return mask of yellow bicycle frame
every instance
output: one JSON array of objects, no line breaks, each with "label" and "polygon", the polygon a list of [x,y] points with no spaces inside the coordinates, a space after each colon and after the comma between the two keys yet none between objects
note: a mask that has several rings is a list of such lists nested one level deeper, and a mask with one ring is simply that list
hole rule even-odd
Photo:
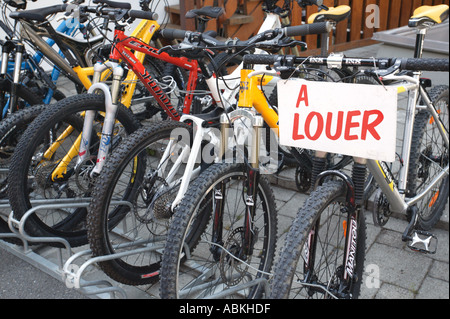
[{"label": "yellow bicycle frame", "polygon": [[262,116],[264,120],[269,126],[272,129],[278,134],[278,114],[269,105],[260,87],[265,85],[273,79],[273,77],[266,75],[264,76],[260,75],[249,77],[247,76],[255,70],[249,69],[242,69],[241,74],[240,91],[238,103],[238,107],[245,108],[254,108]]}]

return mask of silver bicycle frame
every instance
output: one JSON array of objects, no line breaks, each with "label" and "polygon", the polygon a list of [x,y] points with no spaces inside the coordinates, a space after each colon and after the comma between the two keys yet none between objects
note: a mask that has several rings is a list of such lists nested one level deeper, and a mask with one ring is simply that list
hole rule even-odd
[{"label": "silver bicycle frame", "polygon": [[[427,110],[430,112],[434,119],[434,124],[438,125],[439,131],[448,150],[449,147],[449,138],[440,120],[435,108],[424,89],[420,86],[418,82],[421,72],[416,72],[413,77],[403,77],[401,78],[413,84],[403,86],[408,91],[414,91],[409,96],[406,114],[406,121],[404,131],[404,139],[402,149],[402,157],[404,165],[400,169],[398,188],[395,184],[389,172],[383,163],[375,160],[367,160],[367,166],[384,194],[390,203],[390,211],[398,213],[405,213],[407,209],[421,199],[440,181],[449,175],[449,165],[446,166],[434,179],[426,189],[412,198],[405,198],[404,192],[406,188],[411,148],[412,136],[414,124],[414,117],[417,107],[416,103],[419,93],[426,105]],[[400,78],[394,75],[383,78],[387,80]]]},{"label": "silver bicycle frame", "polygon": [[37,33],[24,21],[20,21],[21,28],[21,37],[30,41],[53,63],[70,75],[76,80],[78,81],[81,86],[82,83],[78,80],[78,76],[76,73],[65,59],[60,56],[59,53],[52,49],[50,45],[41,38],[38,33]]}]

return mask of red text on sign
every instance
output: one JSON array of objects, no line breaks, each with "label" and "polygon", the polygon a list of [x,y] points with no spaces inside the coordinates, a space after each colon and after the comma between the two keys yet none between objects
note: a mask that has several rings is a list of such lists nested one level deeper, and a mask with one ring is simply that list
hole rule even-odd
[{"label": "red text on sign", "polygon": [[357,110],[348,112],[340,111],[336,113],[329,112],[324,116],[318,112],[309,112],[306,116],[303,127],[300,127],[300,113],[294,113],[293,140],[297,140],[306,139],[314,141],[319,139],[324,134],[329,140],[337,140],[343,136],[344,140],[350,141],[359,139],[363,140],[367,140],[368,136],[372,136],[376,141],[381,138],[376,129],[377,126],[382,123],[384,116],[382,112],[378,110],[360,111]]}]

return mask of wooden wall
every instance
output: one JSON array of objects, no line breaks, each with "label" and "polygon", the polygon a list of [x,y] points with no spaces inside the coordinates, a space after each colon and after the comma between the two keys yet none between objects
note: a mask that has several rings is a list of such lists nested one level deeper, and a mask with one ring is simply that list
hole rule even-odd
[{"label": "wooden wall", "polygon": [[[333,50],[343,50],[375,43],[372,39],[373,33],[407,25],[409,19],[415,9],[420,6],[427,5],[449,4],[449,0],[324,0],[324,4],[329,7],[344,5],[349,5],[352,10],[351,15],[348,20],[340,22],[337,26],[331,45]],[[183,13],[197,6],[210,5],[218,5],[225,6],[226,12],[226,16],[216,24],[212,23],[208,29],[215,28],[223,32],[225,29],[223,36],[228,37],[246,39],[257,31],[262,22],[263,16],[260,6],[263,1],[253,0],[180,0],[180,11],[181,28],[194,30],[195,26],[194,21],[185,19]],[[298,5],[294,2],[291,17],[292,25],[298,25],[304,22],[305,18],[318,11],[317,7],[313,6],[309,7],[303,13]],[[373,4],[377,5],[379,9],[379,28],[367,27],[366,20],[373,12],[366,12],[366,8]],[[308,51],[320,48],[320,37],[311,35],[298,40],[306,41],[308,45]],[[240,14],[249,15],[253,16],[253,22],[240,25],[236,21],[231,21],[234,14],[240,8]],[[282,5],[284,1],[280,0],[278,4]]]}]

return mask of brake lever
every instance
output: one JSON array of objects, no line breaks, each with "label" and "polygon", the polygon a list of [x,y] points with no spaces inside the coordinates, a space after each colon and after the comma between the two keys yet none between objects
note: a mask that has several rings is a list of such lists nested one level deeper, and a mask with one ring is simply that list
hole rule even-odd
[{"label": "brake lever", "polygon": [[289,39],[291,41],[286,41],[286,44],[280,45],[280,47],[292,47],[301,46],[303,48],[307,48],[307,43],[306,43],[302,41],[297,40]]},{"label": "brake lever", "polygon": [[158,50],[158,55],[164,52],[173,51],[179,51],[173,47],[177,46],[179,45],[169,45],[167,46],[166,46]]}]

